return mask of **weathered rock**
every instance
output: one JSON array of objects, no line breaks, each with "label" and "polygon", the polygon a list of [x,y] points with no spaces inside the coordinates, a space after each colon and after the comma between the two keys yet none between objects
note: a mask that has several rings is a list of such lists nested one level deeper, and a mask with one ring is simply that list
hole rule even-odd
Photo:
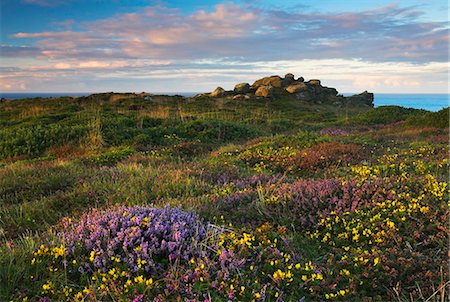
[{"label": "weathered rock", "polygon": [[294,83],[295,83],[294,75],[292,74],[288,74],[285,76],[286,77],[282,79],[282,84],[281,82],[282,88],[285,88],[293,84]]},{"label": "weathered rock", "polygon": [[373,106],[373,94],[366,92],[349,97],[344,97],[338,94],[337,89],[322,86],[321,81],[317,79],[313,79],[306,82],[302,76],[296,79],[292,73],[287,73],[283,78],[279,76],[272,76],[263,78],[256,81],[251,86],[247,83],[241,83],[236,85],[232,91],[226,91],[220,87],[216,88],[212,93],[198,95],[194,97],[225,97],[230,100],[232,99],[238,101],[250,99],[254,97],[263,97],[270,98],[276,101],[278,97],[289,97],[305,102],[311,102],[317,104],[326,104],[341,107],[347,104],[353,104],[356,106]]},{"label": "weathered rock", "polygon": [[287,91],[292,94],[293,93],[297,93],[302,91],[306,91],[307,89],[307,85],[304,83],[294,83],[296,84],[292,84],[287,87],[286,90]]},{"label": "weathered rock", "polygon": [[258,80],[253,83],[252,87],[259,88],[257,87],[264,86],[271,86],[277,88],[281,88],[282,86],[282,78],[279,76],[269,76],[271,77],[266,77]]},{"label": "weathered rock", "polygon": [[199,93],[201,94],[197,94],[192,98],[196,98],[209,97],[210,95],[210,93]]},{"label": "weathered rock", "polygon": [[214,97],[218,97],[225,96],[226,92],[222,87],[217,87],[214,91],[209,94],[209,96]]},{"label": "weathered rock", "polygon": [[307,82],[305,83],[312,85],[321,86],[321,81],[317,79],[312,79]]},{"label": "weathered rock", "polygon": [[258,88],[255,93],[255,96],[265,97],[269,97],[273,95],[273,87],[269,85],[267,86],[262,86],[258,87]]},{"label": "weathered rock", "polygon": [[240,83],[236,85],[235,84],[234,91],[235,93],[244,94],[248,93],[250,90],[250,85],[247,83]]},{"label": "weathered rock", "polygon": [[296,92],[295,95],[296,99],[304,101],[310,101],[314,100],[314,97],[310,92],[306,91]]},{"label": "weathered rock", "polygon": [[250,96],[243,94],[238,94],[232,97],[234,98],[231,99],[236,100],[245,100],[250,98]]},{"label": "weathered rock", "polygon": [[345,98],[347,102],[353,103],[357,103],[366,105],[371,107],[375,106],[373,104],[374,98],[374,94],[366,91],[365,91],[360,94],[358,94],[348,97]]},{"label": "weathered rock", "polygon": [[284,78],[286,79],[290,79],[294,81],[295,81],[295,78],[293,74],[291,73],[287,73]]}]

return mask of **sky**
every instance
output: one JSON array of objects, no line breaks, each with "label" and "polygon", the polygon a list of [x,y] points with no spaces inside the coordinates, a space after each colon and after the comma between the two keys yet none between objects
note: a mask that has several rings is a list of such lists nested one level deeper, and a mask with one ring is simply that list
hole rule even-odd
[{"label": "sky", "polygon": [[170,0],[164,1],[137,0],[0,0],[0,92],[126,92],[208,92],[219,86],[231,90],[237,82],[252,82],[264,76],[285,74],[289,72],[307,79],[321,79],[322,85],[335,88],[341,93],[369,91],[377,93],[448,93],[449,51],[449,9],[447,0],[352,0],[348,1],[328,0],[242,0],[238,1]]}]

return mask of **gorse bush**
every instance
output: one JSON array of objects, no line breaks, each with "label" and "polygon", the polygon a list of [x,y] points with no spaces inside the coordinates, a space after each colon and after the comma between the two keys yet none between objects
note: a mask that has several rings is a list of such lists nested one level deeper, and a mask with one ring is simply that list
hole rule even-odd
[{"label": "gorse bush", "polygon": [[0,107],[0,279],[0,300],[11,301],[310,301],[421,301],[436,302],[448,299],[448,210],[449,178],[447,109],[434,113],[397,107],[349,108],[347,124],[342,126],[345,112],[341,108],[291,99],[237,101],[211,98],[190,99],[154,96],[152,100],[111,98],[110,94],[75,99],[67,98],[1,102]]},{"label": "gorse bush", "polygon": [[[24,293],[23,298],[37,294],[48,299],[100,300],[119,297],[141,301],[156,301],[192,299],[237,301],[253,299],[289,299],[300,296],[313,298],[328,272],[310,262],[300,262],[290,253],[280,232],[267,223],[257,227],[254,234],[239,232],[205,223],[194,214],[168,208],[160,209],[144,207],[115,208],[104,211],[93,210],[77,221],[65,220],[62,224],[62,231],[51,245],[42,245],[33,253],[32,266],[45,269],[47,276],[40,275],[32,278],[35,289]],[[348,294],[348,290],[335,288],[330,293],[337,292],[341,296]],[[294,293],[287,291],[290,287],[299,289]]]},{"label": "gorse bush", "polygon": [[420,116],[426,113],[428,111],[416,109],[400,107],[398,106],[381,106],[369,110],[369,111],[361,113],[351,118],[350,121],[357,124],[365,125],[388,124],[400,121],[403,121],[409,118]]},{"label": "gorse bush", "polygon": [[124,159],[128,157],[136,151],[130,147],[113,147],[113,148],[98,154],[94,154],[88,157],[88,161],[89,160],[99,165],[113,165],[117,163],[119,161]]},{"label": "gorse bush", "polygon": [[450,116],[449,107],[442,109],[437,112],[427,112],[419,116],[409,117],[406,121],[406,125],[425,127],[448,128],[449,128]]},{"label": "gorse bush", "polygon": [[29,155],[34,156],[39,155],[46,151],[49,147],[73,141],[79,141],[87,131],[86,127],[81,125],[68,127],[57,124],[52,124],[48,125],[39,125],[22,127],[18,126],[11,129],[0,129],[0,157],[4,158],[23,155]]},{"label": "gorse bush", "polygon": [[247,125],[236,123],[217,120],[196,120],[185,123],[178,128],[181,132],[180,135],[186,138],[196,138],[203,142],[222,141],[231,141],[242,140],[257,137],[258,132]]}]

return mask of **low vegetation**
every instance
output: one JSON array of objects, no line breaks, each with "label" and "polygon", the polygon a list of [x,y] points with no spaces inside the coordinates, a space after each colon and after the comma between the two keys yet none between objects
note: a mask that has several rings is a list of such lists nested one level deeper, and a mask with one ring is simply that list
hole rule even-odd
[{"label": "low vegetation", "polygon": [[2,102],[0,108],[0,299],[16,301],[234,301],[443,301],[448,299],[448,238],[449,234],[448,185],[448,108],[435,112],[394,107],[371,108],[354,106],[345,110],[328,105],[308,103],[288,98],[276,100],[254,98],[240,101],[206,97],[194,99],[161,96],[148,100],[133,98],[108,100],[99,95],[88,98],[33,99]]}]

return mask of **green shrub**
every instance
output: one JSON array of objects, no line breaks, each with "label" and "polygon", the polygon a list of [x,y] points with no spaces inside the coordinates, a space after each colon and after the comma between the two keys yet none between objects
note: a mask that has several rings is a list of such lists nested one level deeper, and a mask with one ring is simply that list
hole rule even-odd
[{"label": "green shrub", "polygon": [[271,121],[270,125],[270,129],[272,133],[279,133],[291,130],[295,127],[295,122],[289,119],[275,119]]},{"label": "green shrub", "polygon": [[91,161],[99,165],[105,166],[108,165],[113,165],[117,163],[119,161],[128,157],[136,151],[130,147],[116,147],[102,153],[93,155],[88,158]]},{"label": "green shrub", "polygon": [[444,108],[437,112],[428,112],[422,115],[418,116],[410,117],[406,120],[406,124],[413,126],[431,127],[442,128],[449,128],[449,107]]},{"label": "green shrub", "polygon": [[1,130],[0,131],[0,158],[5,158],[23,155],[34,155],[32,156],[40,155],[50,147],[79,140],[86,132],[86,126],[80,125],[69,127],[57,124],[44,125],[40,124],[38,125],[28,126],[22,125]]},{"label": "green shrub", "polygon": [[215,120],[195,120],[184,124],[178,127],[183,137],[189,139],[197,139],[203,142],[220,142],[236,141],[256,137],[258,132],[250,127],[250,126],[238,123]]},{"label": "green shrub", "polygon": [[388,124],[406,120],[408,118],[414,118],[424,114],[428,111],[416,109],[400,107],[401,106],[379,106],[381,107],[374,108],[366,112],[361,113],[355,116],[348,121],[351,123],[365,125]]}]

